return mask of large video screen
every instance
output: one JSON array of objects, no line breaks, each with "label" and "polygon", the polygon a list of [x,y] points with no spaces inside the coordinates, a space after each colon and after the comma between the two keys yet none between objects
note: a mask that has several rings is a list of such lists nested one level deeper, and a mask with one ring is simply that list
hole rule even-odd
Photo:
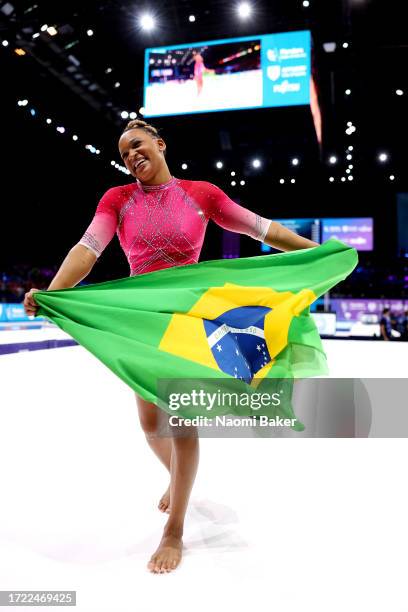
[{"label": "large video screen", "polygon": [[277,107],[310,104],[312,83],[311,78],[311,36],[309,31],[292,32],[227,39],[165,47],[149,48],[145,50],[144,95],[145,117],[228,110]]},{"label": "large video screen", "polygon": [[373,250],[373,218],[324,218],[322,221],[322,240],[323,242],[332,237],[336,238],[348,245],[355,248],[360,251],[369,251]]}]

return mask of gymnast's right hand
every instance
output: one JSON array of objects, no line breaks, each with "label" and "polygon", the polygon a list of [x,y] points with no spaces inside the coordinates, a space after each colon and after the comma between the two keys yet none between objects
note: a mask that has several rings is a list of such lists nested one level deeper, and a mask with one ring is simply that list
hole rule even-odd
[{"label": "gymnast's right hand", "polygon": [[35,302],[33,294],[38,291],[40,291],[39,289],[33,288],[30,291],[25,293],[24,303],[24,307],[25,311],[28,316],[31,316],[36,314],[39,307],[37,303]]}]

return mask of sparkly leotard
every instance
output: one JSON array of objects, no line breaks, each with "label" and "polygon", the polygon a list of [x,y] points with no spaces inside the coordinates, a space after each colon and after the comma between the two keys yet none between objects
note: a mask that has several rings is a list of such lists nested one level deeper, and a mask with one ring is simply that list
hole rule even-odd
[{"label": "sparkly leotard", "polygon": [[271,221],[262,217],[232,201],[221,189],[208,182],[184,180],[173,177],[169,182],[156,186],[146,186],[139,182],[109,189],[100,200],[93,219],[79,243],[92,250],[98,258],[116,233],[129,263],[131,276],[178,265],[197,263],[202,246],[208,221],[211,219],[225,229],[248,235],[260,241],[264,240]]}]

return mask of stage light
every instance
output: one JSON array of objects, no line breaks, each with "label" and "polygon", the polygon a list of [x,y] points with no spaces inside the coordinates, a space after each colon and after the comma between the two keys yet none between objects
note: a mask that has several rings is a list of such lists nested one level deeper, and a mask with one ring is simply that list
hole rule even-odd
[{"label": "stage light", "polygon": [[51,27],[47,28],[47,31],[50,36],[54,36],[57,35],[58,31],[57,30],[54,26],[49,26]]},{"label": "stage light", "polygon": [[145,109],[142,105],[142,107],[140,107],[139,112],[139,114],[144,115],[145,111]]},{"label": "stage light", "polygon": [[404,95],[404,91],[401,89],[397,89],[395,93],[396,93],[396,95],[400,96]]},{"label": "stage light", "polygon": [[352,156],[351,154],[348,154],[346,157],[347,160],[350,161],[351,161],[353,157]]},{"label": "stage light", "polygon": [[252,166],[255,168],[259,168],[261,165],[261,161],[258,159],[254,159],[252,162]]},{"label": "stage light", "polygon": [[95,152],[98,156],[101,152],[99,149],[96,149]]},{"label": "stage light", "polygon": [[111,67],[107,67],[109,68],[106,68],[105,72],[106,74],[110,74],[112,72],[112,68]]},{"label": "stage light", "polygon": [[349,175],[348,178],[349,181],[352,181],[354,177],[351,175]]},{"label": "stage light", "polygon": [[36,113],[35,109],[30,109],[30,113],[33,117],[34,115],[35,117]]},{"label": "stage light", "polygon": [[65,128],[61,126],[59,126],[56,128],[57,132],[58,132],[62,134],[66,133],[65,132]]},{"label": "stage light", "polygon": [[341,181],[344,182],[346,181],[346,178],[345,177],[341,177]]},{"label": "stage light", "polygon": [[353,169],[354,165],[353,167],[353,164],[349,164],[348,167],[349,169]]},{"label": "stage light", "polygon": [[52,124],[52,121],[49,117],[48,119],[47,117],[46,122],[48,125]]},{"label": "stage light", "polygon": [[48,25],[46,24],[45,24],[43,25],[42,25],[40,29],[42,31],[40,32],[44,32],[48,29]]},{"label": "stage light", "polygon": [[395,180],[395,176],[394,175],[390,175],[389,178],[392,182],[393,181]]},{"label": "stage light", "polygon": [[17,48],[13,51],[17,54],[16,55],[20,56],[24,56],[26,55],[26,51],[24,49],[20,48]]},{"label": "stage light", "polygon": [[350,174],[351,171],[350,168],[347,168],[346,171],[347,174]]},{"label": "stage light", "polygon": [[236,172],[235,174],[235,171],[231,171],[231,176],[235,176]]},{"label": "stage light", "polygon": [[281,183],[279,184],[284,184],[285,182],[285,181],[282,177],[279,182]]},{"label": "stage light", "polygon": [[309,0],[303,0],[303,7],[307,7],[306,8],[310,6],[310,4]]},{"label": "stage light", "polygon": [[116,166],[116,162],[113,160],[112,159],[111,164],[112,166]]},{"label": "stage light", "polygon": [[189,167],[188,166],[186,163],[183,163],[181,166],[182,169],[185,170]]},{"label": "stage light", "polygon": [[350,94],[351,96],[351,91],[350,89],[346,89],[345,91],[345,95],[349,96]]},{"label": "stage light", "polygon": [[72,137],[73,141],[78,141],[78,136],[77,135],[73,135]]},{"label": "stage light", "polygon": [[36,34],[35,32],[32,36],[33,39],[35,39],[39,37],[40,35],[40,34],[38,31]]},{"label": "stage light", "polygon": [[251,13],[251,7],[249,3],[245,2],[242,2],[238,5],[237,10],[239,17],[243,19],[248,18]]},{"label": "stage light", "polygon": [[223,168],[223,163],[221,161],[217,161],[216,163],[216,167],[219,169]]},{"label": "stage light", "polygon": [[88,29],[87,32],[86,32],[89,37],[92,37],[94,35],[94,31],[92,29]]},{"label": "stage light", "polygon": [[136,112],[133,112],[129,113],[129,117],[132,121],[133,120],[137,118],[137,114]]},{"label": "stage light", "polygon": [[120,82],[115,82],[114,86],[115,88],[119,88],[120,86]]},{"label": "stage light", "polygon": [[292,185],[293,184],[297,181],[293,178],[291,180]]},{"label": "stage light", "polygon": [[128,119],[129,117],[129,113],[126,111],[122,111],[121,114],[121,118],[124,119]]},{"label": "stage light", "polygon": [[245,181],[243,180],[241,180],[240,183],[241,186],[244,186],[245,185]]},{"label": "stage light", "polygon": [[325,42],[327,43],[323,43],[323,47],[326,53],[333,53],[336,49],[336,43],[334,42]]},{"label": "stage light", "polygon": [[347,126],[350,127],[353,125],[351,121],[349,121],[348,123],[347,121]]},{"label": "stage light", "polygon": [[334,156],[330,156],[329,161],[330,165],[331,163],[332,165],[337,163],[337,157],[333,155]]},{"label": "stage light", "polygon": [[348,149],[349,151],[353,151],[353,146],[351,145],[347,147],[349,148]]},{"label": "stage light", "polygon": [[236,181],[231,181],[231,186],[236,186]]},{"label": "stage light", "polygon": [[155,23],[154,19],[151,14],[145,13],[140,18],[139,23],[142,29],[146,31],[150,31],[155,28]]},{"label": "stage light", "polygon": [[191,22],[195,22],[196,19],[194,15],[190,15],[189,17],[189,21]]},{"label": "stage light", "polygon": [[378,156],[378,160],[383,163],[387,161],[388,159],[388,155],[385,153],[380,153]]},{"label": "stage light", "polygon": [[28,105],[28,100],[26,99],[22,99],[24,100],[19,100],[18,102],[18,106],[24,107]]},{"label": "stage light", "polygon": [[292,163],[293,166],[295,166],[299,165],[299,159],[297,158],[293,158],[291,163]]},{"label": "stage light", "polygon": [[10,44],[9,43],[7,40],[3,40],[2,42],[2,46],[5,47],[6,47]]},{"label": "stage light", "polygon": [[342,48],[348,48],[349,44],[350,43],[344,42],[342,46],[344,47]]},{"label": "stage light", "polygon": [[334,180],[334,177],[330,177],[329,180],[330,182],[334,182],[335,178]]}]

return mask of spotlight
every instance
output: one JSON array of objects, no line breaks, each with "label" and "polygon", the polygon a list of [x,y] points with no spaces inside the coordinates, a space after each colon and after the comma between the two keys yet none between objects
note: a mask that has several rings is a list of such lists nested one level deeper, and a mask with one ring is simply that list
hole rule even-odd
[{"label": "spotlight", "polygon": [[291,180],[292,185],[293,184],[297,181],[293,178]]},{"label": "spotlight", "polygon": [[349,43],[345,42],[344,42],[342,46],[344,47],[342,48],[348,48],[349,47]]},{"label": "spotlight", "polygon": [[58,31],[57,30],[54,26],[49,26],[51,27],[47,28],[47,31],[50,36],[54,36],[57,35]]},{"label": "spotlight", "polygon": [[333,155],[334,156],[330,156],[329,161],[329,163],[333,165],[337,163],[337,157]]},{"label": "spotlight", "polygon": [[353,169],[354,165],[353,167],[353,164],[349,164],[348,168],[351,169]]},{"label": "spotlight", "polygon": [[139,22],[140,25],[143,30],[150,31],[154,29],[155,23],[154,19],[151,14],[146,13],[141,16]]},{"label": "spotlight", "polygon": [[345,95],[351,95],[351,89],[346,89],[345,91]]},{"label": "spotlight", "polygon": [[111,162],[112,167],[113,166],[117,165],[116,164],[116,163],[113,159]]},{"label": "spotlight", "polygon": [[120,82],[115,82],[114,86],[115,88],[119,88],[120,86]]},{"label": "spotlight", "polygon": [[252,166],[255,168],[259,168],[261,165],[261,161],[258,159],[254,159],[252,162]]},{"label": "spotlight", "polygon": [[244,186],[245,185],[245,181],[243,180],[241,180],[240,183],[241,186]]},{"label": "spotlight", "polygon": [[140,115],[144,115],[145,111],[145,109],[142,105],[142,107],[140,107],[139,112]]},{"label": "spotlight", "polygon": [[330,177],[329,180],[330,182],[334,182],[335,178],[334,180],[334,177]]},{"label": "spotlight", "polygon": [[248,18],[251,13],[251,5],[247,2],[242,2],[238,5],[237,10],[238,14],[241,19],[243,19]]},{"label": "spotlight", "polygon": [[216,167],[219,169],[223,168],[223,163],[221,161],[217,161],[216,163]]},{"label": "spotlight", "polygon": [[388,159],[388,155],[385,153],[380,153],[378,156],[378,160],[383,163],[387,161]]},{"label": "spotlight", "polygon": [[5,47],[6,47],[10,44],[9,43],[7,40],[3,40],[2,42],[2,46]]},{"label": "spotlight", "polygon": [[99,149],[96,149],[95,152],[98,156],[101,152]]},{"label": "spotlight", "polygon": [[28,100],[26,99],[22,99],[24,100],[19,100],[18,102],[18,106],[24,107],[28,105]]},{"label": "spotlight", "polygon": [[349,151],[353,151],[353,147],[351,144],[348,148]]},{"label": "spotlight", "polygon": [[77,135],[73,135],[72,138],[74,141],[78,141],[78,136]]},{"label": "spotlight", "polygon": [[236,172],[235,174],[235,171],[231,171],[231,176],[235,176]]},{"label": "spotlight", "polygon": [[303,0],[303,7],[307,7],[306,8],[310,6],[310,4],[309,0]]},{"label": "spotlight", "polygon": [[36,34],[35,32],[32,36],[33,39],[35,39],[39,37],[40,35],[40,34],[38,31]]},{"label": "spotlight", "polygon": [[292,163],[293,166],[295,166],[299,165],[299,159],[297,158],[293,158],[291,163]]},{"label": "spotlight", "polygon": [[285,181],[282,177],[279,182],[281,183],[279,184],[284,184],[285,182]]},{"label": "spotlight", "polygon": [[341,177],[341,181],[344,182],[346,181],[346,178],[345,177]]},{"label": "spotlight", "polygon": [[351,121],[349,121],[348,123],[347,121],[347,126],[350,127],[353,125]]},{"label": "spotlight", "polygon": [[353,157],[352,154],[348,154],[346,157],[347,160],[350,161],[351,161]]},{"label": "spotlight", "polygon": [[347,174],[350,174],[351,172],[350,168],[347,168],[346,171]]},{"label": "spotlight", "polygon": [[351,175],[349,175],[348,178],[349,181],[352,181],[354,177]]},{"label": "spotlight", "polygon": [[129,118],[129,113],[126,111],[122,111],[121,113],[121,117],[122,119],[126,119]]},{"label": "spotlight", "polygon": [[13,51],[17,54],[16,55],[20,56],[24,56],[26,55],[26,51],[24,49],[20,48],[17,48]]},{"label": "spotlight", "polygon": [[189,22],[195,22],[196,20],[195,16],[194,15],[190,15],[189,18]]},{"label": "spotlight", "polygon": [[48,27],[48,26],[49,25],[46,24],[42,25],[40,29],[42,31],[40,32],[44,32],[47,31]]},{"label": "spotlight", "polygon": [[395,180],[395,176],[394,175],[390,175],[389,178],[392,182],[393,181]]},{"label": "spotlight", "polygon": [[66,133],[65,132],[65,128],[61,126],[60,126],[56,128],[57,132],[61,133],[62,134]]},{"label": "spotlight", "polygon": [[137,118],[137,114],[136,112],[132,112],[129,114],[129,118],[132,120],[136,119]]},{"label": "spotlight", "polygon": [[52,124],[52,121],[49,117],[48,119],[47,117],[46,122],[48,125]]},{"label": "spotlight", "polygon": [[186,163],[183,163],[181,166],[182,169],[185,170],[189,167],[188,166]]},{"label": "spotlight", "polygon": [[112,72],[112,68],[111,67],[107,67],[109,68],[106,68],[105,72],[106,74],[110,74]]},{"label": "spotlight", "polygon": [[92,37],[94,35],[94,31],[92,29],[88,29],[86,33],[89,37]]},{"label": "spotlight", "polygon": [[396,93],[396,95],[400,96],[404,95],[404,91],[401,89],[397,89],[395,93]]},{"label": "spotlight", "polygon": [[236,186],[236,181],[231,181],[231,186]]},{"label": "spotlight", "polygon": [[333,53],[336,49],[336,43],[334,42],[325,42],[327,43],[323,43],[323,47],[326,53]]},{"label": "spotlight", "polygon": [[36,113],[35,109],[30,109],[30,113],[33,117],[34,115],[35,117]]}]

